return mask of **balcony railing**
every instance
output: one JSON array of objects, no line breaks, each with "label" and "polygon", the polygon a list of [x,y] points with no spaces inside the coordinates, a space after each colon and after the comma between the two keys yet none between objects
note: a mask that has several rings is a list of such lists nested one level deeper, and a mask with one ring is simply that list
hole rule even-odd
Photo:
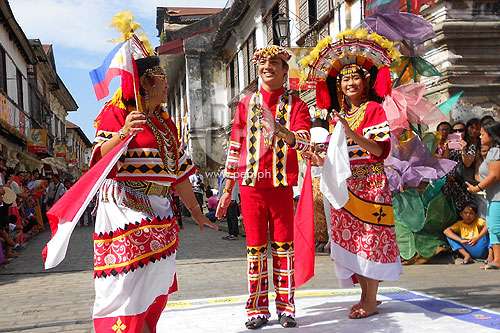
[{"label": "balcony railing", "polygon": [[24,140],[28,139],[31,126],[31,122],[29,117],[21,110],[18,107],[13,101],[2,93],[0,93],[0,124],[10,133]]}]

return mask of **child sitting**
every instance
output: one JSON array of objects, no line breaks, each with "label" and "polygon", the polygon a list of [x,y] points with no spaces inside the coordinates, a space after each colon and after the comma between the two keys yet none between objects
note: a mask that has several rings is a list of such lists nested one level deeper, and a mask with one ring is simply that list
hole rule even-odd
[{"label": "child sitting", "polygon": [[206,216],[211,222],[215,222],[216,220],[215,214],[218,203],[218,199],[217,195],[215,195],[211,189],[206,190],[206,195],[208,199],[207,202],[207,206],[209,211],[206,215]]},{"label": "child sitting", "polygon": [[488,253],[489,241],[488,232],[485,221],[477,216],[478,208],[475,203],[467,203],[466,205],[460,214],[462,219],[443,231],[453,251],[457,251],[464,258],[456,263],[467,264],[472,263],[476,259],[484,259]]}]

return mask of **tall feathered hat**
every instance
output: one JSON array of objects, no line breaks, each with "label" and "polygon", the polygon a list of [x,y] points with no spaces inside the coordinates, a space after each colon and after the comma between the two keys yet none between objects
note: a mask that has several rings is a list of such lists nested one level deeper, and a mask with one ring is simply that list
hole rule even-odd
[{"label": "tall feathered hat", "polygon": [[375,33],[370,33],[366,29],[347,30],[337,35],[335,43],[332,37],[327,37],[319,42],[309,55],[302,59],[300,63],[303,68],[302,79],[311,82],[316,82],[316,93],[317,109],[338,109],[340,104],[336,92],[340,77],[346,73],[361,70],[370,75],[370,86],[378,97],[382,98],[390,94],[392,85],[390,71],[390,64],[401,56],[393,42]]}]

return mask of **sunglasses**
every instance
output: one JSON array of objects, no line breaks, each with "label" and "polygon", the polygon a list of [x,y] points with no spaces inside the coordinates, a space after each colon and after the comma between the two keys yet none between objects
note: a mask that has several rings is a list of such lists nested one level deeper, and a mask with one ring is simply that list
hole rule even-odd
[{"label": "sunglasses", "polygon": [[465,129],[463,128],[459,128],[461,129],[453,129],[453,132],[456,133],[461,133],[465,132]]}]

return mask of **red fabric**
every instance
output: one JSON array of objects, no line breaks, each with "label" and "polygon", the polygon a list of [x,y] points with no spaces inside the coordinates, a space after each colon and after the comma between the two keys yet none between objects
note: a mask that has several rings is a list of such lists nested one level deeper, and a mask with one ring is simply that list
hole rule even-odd
[{"label": "red fabric", "polygon": [[305,283],[314,276],[315,254],[314,221],[314,209],[311,170],[310,162],[308,163],[300,197],[294,219],[294,234],[295,256],[295,284],[297,288]]},{"label": "red fabric", "polygon": [[[247,313],[250,318],[257,317],[268,317],[269,313],[268,306],[268,280],[267,257],[268,235],[274,252],[276,250],[273,243],[288,243],[293,244],[293,192],[292,187],[260,188],[241,186],[240,190],[242,213],[245,229],[247,246],[262,248],[262,254],[248,255],[249,298],[246,305]],[[278,313],[285,312],[293,316],[295,310],[293,292],[289,294],[285,291],[294,287],[294,281],[292,271],[294,266],[293,259],[275,256],[273,252],[273,280],[281,282],[277,290],[275,286]],[[286,277],[288,271],[292,276],[290,280]]]},{"label": "red fabric", "polygon": [[[101,234],[94,234],[94,278],[98,278],[112,274],[116,274],[125,273],[147,265],[151,262],[164,258],[173,254],[176,250],[178,246],[178,236],[179,229],[176,218],[155,218],[151,220],[142,219],[141,223],[128,224],[126,229],[120,229],[116,230],[111,233]],[[154,228],[154,232],[143,232],[144,228]]]},{"label": "red fabric", "polygon": [[[124,126],[128,111],[111,104],[106,104],[103,110],[96,120],[97,132],[101,131],[117,133]],[[144,126],[142,131],[135,135],[128,147],[129,149],[140,148],[153,148],[158,149],[158,145],[152,130],[149,126]],[[175,124],[166,111],[161,114],[166,124],[166,128],[156,117],[151,118],[157,128],[163,131],[170,131],[174,139],[178,152],[180,144],[178,140],[177,129]],[[186,180],[192,174],[197,170],[193,168],[178,178],[172,178],[164,176],[160,176],[156,177],[151,175],[147,175],[147,181],[154,181],[171,182],[173,186]],[[96,146],[93,151],[90,163],[90,167],[96,164],[101,157],[100,146]],[[122,181],[130,180],[137,181],[142,180],[137,177],[130,178],[126,177],[116,177],[118,171],[116,167],[110,173],[108,177],[114,179]]]},{"label": "red fabric", "polygon": [[318,80],[316,84],[316,106],[321,109],[330,109],[331,107],[331,99],[328,87],[325,80]]},{"label": "red fabric", "polygon": [[257,188],[246,186],[240,186],[240,192],[242,213],[246,236],[247,246],[260,246],[268,243],[268,229],[271,242],[288,242],[293,241],[293,191],[291,186],[287,187],[265,188]]},{"label": "red fabric", "polygon": [[381,97],[384,97],[390,94],[392,89],[392,83],[390,70],[386,65],[378,70],[377,76],[373,87],[376,94]]},{"label": "red fabric", "polygon": [[168,299],[168,295],[161,295],[155,299],[155,300],[144,313],[136,315],[112,317],[100,318],[94,318],[94,325],[95,333],[112,333],[123,332],[138,333],[143,332],[143,329],[146,325],[151,333],[157,333],[156,326],[161,314],[167,303]]},{"label": "red fabric", "polygon": [[[238,106],[233,122],[231,136],[231,140],[241,144],[238,172],[239,175],[243,175],[246,170],[246,157],[247,149],[246,145],[247,129],[247,118],[249,103],[252,95],[248,95],[241,100]],[[307,106],[301,99],[296,96],[292,96],[292,108],[290,114],[290,131],[297,131],[302,130],[309,131],[310,127],[310,114]],[[262,138],[260,149],[260,156],[258,174],[265,176],[257,181],[255,187],[273,187],[272,171],[273,155],[273,150],[266,146]],[[289,148],[287,153],[286,162],[287,181],[289,186],[293,186],[297,185],[298,175],[298,168],[297,153],[295,149]],[[274,117],[276,114],[276,107],[279,101],[279,97],[284,93],[284,88],[271,92],[261,89],[261,91],[264,106],[270,110]],[[240,185],[243,178],[244,177],[239,177]]]},{"label": "red fabric", "polygon": [[[361,135],[364,135],[364,131],[366,128],[384,124],[387,120],[385,112],[381,105],[375,102],[369,102],[366,108],[365,112],[365,116],[359,127],[357,128],[356,132]],[[351,161],[352,165],[372,163],[381,162],[386,159],[390,152],[391,146],[390,141],[390,137],[385,140],[376,142],[383,148],[383,153],[380,157],[370,154],[370,158],[358,161]]]},{"label": "red fabric", "polygon": [[[125,140],[116,146],[97,163],[74,184],[52,207],[47,213],[52,234],[55,235],[58,229],[59,223],[76,223],[74,220],[78,212],[88,197],[97,191],[94,187],[105,170],[115,157],[126,145],[129,142]],[[42,256],[45,262],[45,260],[48,250],[46,245],[42,252]]]}]

